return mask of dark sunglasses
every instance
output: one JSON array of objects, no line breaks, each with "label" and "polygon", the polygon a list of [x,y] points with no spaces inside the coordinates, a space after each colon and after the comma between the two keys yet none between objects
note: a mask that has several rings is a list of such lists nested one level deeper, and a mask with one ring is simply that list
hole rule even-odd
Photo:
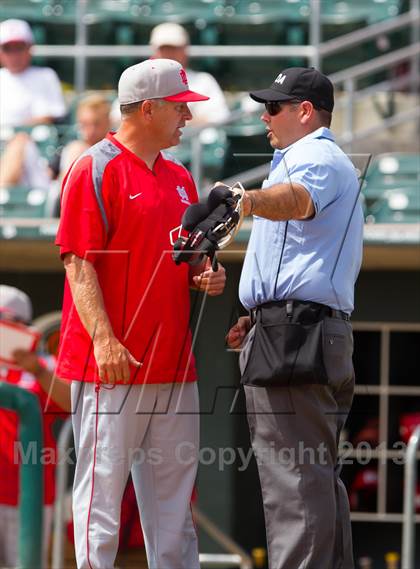
[{"label": "dark sunglasses", "polygon": [[282,111],[284,107],[290,104],[294,104],[302,102],[298,100],[291,100],[286,102],[274,101],[268,101],[264,103],[267,112],[270,116],[274,116],[278,114]]},{"label": "dark sunglasses", "polygon": [[18,53],[28,50],[29,46],[25,43],[13,43],[6,44],[2,46],[1,45],[1,50],[6,53]]}]

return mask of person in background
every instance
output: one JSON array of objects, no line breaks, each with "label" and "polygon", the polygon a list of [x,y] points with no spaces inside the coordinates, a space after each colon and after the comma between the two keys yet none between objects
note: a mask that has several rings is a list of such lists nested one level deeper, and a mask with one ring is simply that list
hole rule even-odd
[{"label": "person in background", "polygon": [[[150,43],[152,50],[152,58],[161,58],[174,60],[181,64],[186,71],[190,88],[195,91],[204,93],[209,97],[208,101],[197,103],[190,103],[190,109],[193,117],[188,126],[202,126],[212,123],[222,123],[229,118],[230,112],[224,94],[217,81],[212,75],[206,72],[196,71],[189,68],[188,48],[190,41],[187,31],[179,24],[168,22],[157,25],[151,32]],[[120,116],[117,100],[112,107],[112,123],[119,124]]]},{"label": "person in background", "polygon": [[[56,361],[52,356],[40,357],[34,352],[19,349],[14,352],[15,365],[0,364],[0,382],[6,382],[33,393],[38,398],[42,414],[44,449],[48,451],[49,455],[56,456],[56,441],[53,435],[53,425],[57,419],[65,419],[70,409],[70,385],[54,377],[53,370]],[[18,417],[15,411],[0,408],[0,468],[2,479],[0,486],[0,566],[16,567],[18,562],[19,510],[19,474],[20,466],[15,457],[15,444],[19,439]],[[14,287],[0,284],[0,319],[26,326],[30,324],[32,317],[32,305],[28,295]],[[46,461],[44,468],[44,522],[43,545],[43,567],[46,567],[46,559],[51,532],[55,485],[55,463]]]},{"label": "person in background", "polygon": [[66,109],[59,80],[54,70],[48,67],[31,66],[32,55],[31,50],[34,40],[31,29],[27,22],[17,19],[9,19],[0,23],[0,137],[5,142],[0,159],[0,187],[20,185],[31,187],[48,187],[49,181],[48,169],[43,162],[35,144],[27,132],[12,133],[15,127],[28,127],[51,123],[64,116]]},{"label": "person in background", "polygon": [[69,142],[63,149],[59,158],[58,173],[59,180],[62,181],[65,175],[72,164],[83,152],[104,138],[110,129],[110,114],[111,106],[106,97],[99,93],[94,93],[82,98],[78,104],[76,113],[77,127],[80,134],[80,139]]},{"label": "person in background", "polygon": [[30,126],[49,123],[65,115],[66,109],[59,80],[54,70],[48,67],[37,67],[31,65],[32,56],[31,51],[34,40],[31,29],[26,21],[15,19],[10,19],[0,23],[0,62],[2,67],[0,71],[0,87],[1,91],[0,104],[0,124],[8,126]]}]

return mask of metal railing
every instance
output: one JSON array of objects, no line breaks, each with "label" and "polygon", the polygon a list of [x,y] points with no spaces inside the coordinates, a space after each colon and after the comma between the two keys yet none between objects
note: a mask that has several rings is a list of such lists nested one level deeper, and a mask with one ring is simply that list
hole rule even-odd
[{"label": "metal railing", "polygon": [[[72,428],[71,417],[64,424],[60,432],[57,443],[56,492],[56,499],[54,509],[54,527],[51,569],[62,569],[64,565],[64,531],[65,509],[66,491],[68,479],[68,467],[66,461],[62,459],[67,456],[72,436]],[[222,531],[204,514],[196,506],[192,506],[193,513],[196,523],[227,553],[217,554],[200,554],[200,566],[205,567],[240,567],[240,569],[252,569],[253,565],[252,560],[244,550]]]},{"label": "metal railing", "polygon": [[[380,125],[371,129],[366,129],[356,133],[354,131],[354,104],[357,97],[357,83],[359,79],[386,69],[391,68],[400,63],[417,58],[420,54],[420,42],[376,58],[367,62],[353,66],[343,71],[330,75],[330,79],[335,86],[343,84],[345,88],[346,100],[344,119],[344,133],[338,138],[338,142],[347,147],[347,150],[351,151],[352,142],[357,139],[361,139],[400,123],[409,121],[419,116],[420,106],[408,111],[402,113],[398,113],[393,116],[383,120]],[[392,88],[393,82],[388,83],[390,89]],[[418,77],[415,84],[418,85]]]},{"label": "metal railing", "polygon": [[406,455],[404,479],[404,501],[403,516],[402,547],[402,561],[401,565],[402,569],[414,569],[415,557],[415,501],[416,489],[417,471],[416,456],[417,450],[420,444],[420,426],[419,424],[410,438],[407,446]]},{"label": "metal railing", "polygon": [[42,451],[43,445],[43,434],[41,410],[37,396],[30,392],[15,385],[0,382],[0,407],[14,411],[18,414],[19,424],[19,439],[21,451],[21,458],[27,457],[20,466],[19,479],[20,488],[19,509],[18,554],[19,569],[32,569],[42,566],[43,527],[43,499],[44,495]]},{"label": "metal railing", "polygon": [[[399,30],[404,27],[410,27],[411,44],[416,44],[420,39],[420,29],[419,25],[420,11],[420,0],[410,0],[410,9],[405,13],[383,22],[370,25],[360,30],[357,30],[328,41],[322,43],[322,11],[321,0],[310,0],[311,7],[309,25],[309,45],[286,45],[282,46],[274,45],[231,45],[227,46],[217,45],[193,45],[189,47],[189,54],[190,58],[207,57],[230,58],[259,58],[306,57],[312,66],[322,69],[323,59],[331,55],[383,35]],[[38,56],[64,58],[74,58],[76,62],[74,80],[76,89],[79,93],[85,91],[86,81],[86,60],[90,58],[119,57],[130,57],[147,58],[152,54],[150,45],[130,46],[88,45],[88,26],[86,15],[87,0],[77,0],[76,45],[59,45],[55,46],[41,45],[34,46],[34,54]],[[412,62],[413,90],[419,74],[418,66],[419,58],[413,57]]]},{"label": "metal railing", "polygon": [[[376,23],[322,43],[322,6],[320,0],[311,0],[311,15],[309,21],[309,45],[268,45],[264,46],[244,45],[193,45],[189,47],[190,58],[206,57],[229,58],[272,58],[305,57],[312,66],[321,69],[325,58],[337,53],[398,30],[409,28],[411,45],[391,52],[364,63],[353,66],[330,76],[331,81],[337,86],[344,86],[345,96],[344,134],[337,141],[351,151],[353,142],[387,129],[395,125],[411,121],[418,118],[419,108],[386,118],[378,126],[355,133],[354,126],[355,102],[359,100],[358,81],[362,78],[384,70],[391,69],[402,62],[410,61],[410,78],[402,83],[410,85],[412,92],[417,92],[420,80],[419,64],[420,60],[420,0],[410,0],[410,10],[383,22]],[[88,45],[88,20],[85,16],[87,0],[77,0],[78,15],[76,25],[76,45],[46,46],[35,46],[34,54],[48,57],[75,58],[75,84],[77,92],[82,92],[86,85],[86,62],[88,58],[96,58],[129,56],[139,58],[145,58],[151,56],[151,49],[149,45],[135,46]],[[198,136],[194,136],[191,145],[191,169],[199,186],[202,167],[202,146]],[[398,80],[378,83],[377,87],[390,91],[403,84]],[[218,126],[227,125],[229,121]]]},{"label": "metal railing", "polygon": [[193,505],[192,507],[194,518],[198,526],[202,528],[210,537],[228,553],[226,554],[200,554],[200,565],[203,567],[219,567],[238,566],[242,569],[252,569],[253,565],[252,560],[245,551],[228,536],[217,527],[215,523],[210,520],[199,508]]}]

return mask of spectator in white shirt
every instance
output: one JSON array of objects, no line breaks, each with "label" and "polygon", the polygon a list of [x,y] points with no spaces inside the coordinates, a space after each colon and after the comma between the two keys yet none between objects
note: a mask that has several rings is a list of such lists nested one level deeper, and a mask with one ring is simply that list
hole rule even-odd
[{"label": "spectator in white shirt", "polygon": [[29,25],[24,20],[10,19],[0,23],[0,62],[2,67],[0,71],[0,122],[1,126],[18,126],[48,123],[63,116],[66,110],[59,80],[55,72],[51,68],[31,66],[31,48],[33,44],[33,36]]},{"label": "spectator in white shirt", "polygon": [[10,19],[0,23],[0,100],[0,139],[8,141],[2,152],[0,164],[0,187],[19,185],[48,188],[49,180],[48,170],[39,153],[38,149],[28,133],[20,132],[11,139],[11,128],[23,126],[33,126],[52,122],[64,115],[66,110],[59,80],[55,72],[47,67],[35,67],[31,65],[31,48],[34,42],[33,35],[30,26],[24,20]]},{"label": "spectator in white shirt", "polygon": [[[210,73],[192,70],[188,66],[188,48],[190,41],[187,31],[179,24],[169,22],[158,25],[151,31],[150,44],[152,48],[152,57],[171,59],[177,61],[186,69],[189,85],[192,90],[204,93],[209,97],[209,101],[188,104],[194,118],[187,125],[192,126],[203,126],[210,123],[222,123],[229,118],[230,112],[223,91],[214,77]],[[117,100],[112,107],[112,122],[118,124],[120,120],[120,114]]]}]

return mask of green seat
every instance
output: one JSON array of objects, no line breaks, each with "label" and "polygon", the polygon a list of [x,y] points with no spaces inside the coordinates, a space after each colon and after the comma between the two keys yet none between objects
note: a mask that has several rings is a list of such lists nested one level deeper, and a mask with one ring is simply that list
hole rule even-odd
[{"label": "green seat", "polygon": [[281,1],[277,0],[228,0],[225,5],[222,17],[224,22],[230,22],[233,24],[263,24],[277,22],[285,20],[289,22],[301,22],[307,20],[310,12],[310,4],[309,0],[285,0]]},{"label": "green seat", "polygon": [[345,25],[362,22],[366,25],[392,18],[399,14],[402,8],[402,0],[349,0],[345,1],[341,0],[324,0],[321,4],[321,19],[324,24]]},{"label": "green seat", "polygon": [[48,235],[37,226],[33,227],[19,227],[12,222],[8,223],[8,219],[18,218],[29,219],[42,219],[45,215],[48,190],[32,189],[25,187],[15,186],[17,187],[4,188],[0,189],[0,213],[3,223],[0,227],[0,237],[3,239],[14,239],[18,238],[25,239],[32,239],[47,238],[51,239],[51,235]]},{"label": "green seat", "polygon": [[398,153],[389,153],[380,155],[376,158],[369,169],[366,179],[366,185],[382,185],[387,187],[391,187],[396,184],[405,183],[411,183],[420,182],[420,154]]},{"label": "green seat", "polygon": [[0,189],[0,215],[4,218],[39,218],[44,217],[48,194],[48,190],[42,189],[33,189],[25,187],[16,186],[14,187],[4,188]]},{"label": "green seat", "polygon": [[43,12],[44,8],[52,3],[48,0],[1,0],[1,19],[3,20],[11,18],[15,18],[27,20],[29,22],[42,20],[44,16]]},{"label": "green seat", "polygon": [[265,126],[259,118],[261,113],[246,115],[240,120],[231,125],[225,127],[227,138],[227,146],[222,174],[224,179],[249,169],[266,163],[270,161],[272,156],[272,150],[267,142]]},{"label": "green seat", "polygon": [[90,0],[87,5],[87,18],[89,22],[94,23],[102,21],[121,22],[131,22],[137,18],[143,18],[148,16],[151,10],[150,5],[154,2],[143,2],[140,0]]},{"label": "green seat", "polygon": [[222,11],[223,4],[222,0],[155,0],[151,17],[155,23],[169,21],[175,21],[182,24],[185,23],[201,21],[201,25],[214,22],[218,20]]},{"label": "green seat", "polygon": [[5,240],[24,239],[28,240],[39,239],[51,239],[51,237],[42,235],[40,231],[39,227],[19,227],[12,225],[5,225],[0,228],[0,237]]},{"label": "green seat", "polygon": [[74,23],[76,20],[76,0],[1,0],[1,19],[16,18],[23,19],[27,21],[31,24],[35,22],[43,22],[47,24],[68,23]]},{"label": "green seat", "polygon": [[420,223],[420,196],[417,185],[403,188],[399,187],[391,190],[385,190],[383,194],[369,207],[367,212],[369,220],[378,223]]},{"label": "green seat", "polygon": [[411,195],[412,189],[415,188],[417,193],[420,183],[420,157],[418,154],[398,153],[389,153],[377,156],[368,170],[363,186],[363,192],[366,198],[368,206],[372,206],[375,202],[385,196],[390,191],[401,191]]},{"label": "green seat", "polygon": [[[201,142],[202,161],[203,175],[205,179],[215,181],[221,178],[224,161],[227,148],[227,137],[224,128],[216,128],[210,127],[201,132],[200,138]],[[170,153],[187,167],[191,168],[191,139],[187,139],[176,147],[170,149]]]}]

